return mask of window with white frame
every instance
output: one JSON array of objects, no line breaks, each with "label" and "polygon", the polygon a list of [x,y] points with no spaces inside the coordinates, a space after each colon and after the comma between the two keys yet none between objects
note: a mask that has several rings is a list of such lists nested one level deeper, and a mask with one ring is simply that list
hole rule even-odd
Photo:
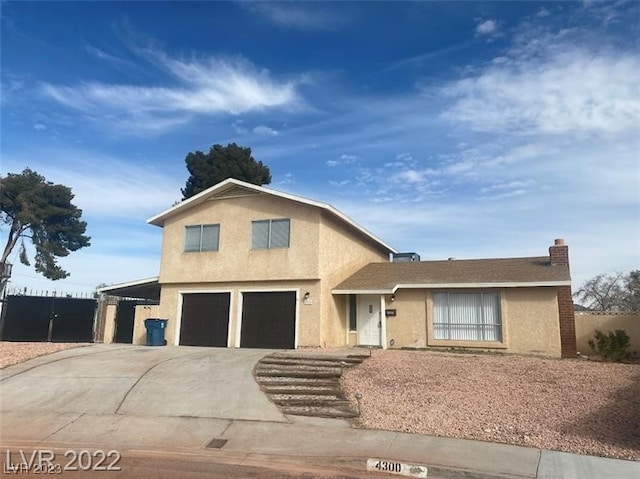
[{"label": "window with white frame", "polygon": [[220,224],[210,224],[208,225],[201,225],[185,226],[185,252],[195,252],[218,251],[219,245]]},{"label": "window with white frame", "polygon": [[440,292],[433,294],[433,328],[434,340],[481,341],[502,341],[501,330],[500,295],[496,292]]},{"label": "window with white frame", "polygon": [[270,219],[268,220],[252,221],[252,249],[261,249],[288,248],[290,243],[290,219]]}]

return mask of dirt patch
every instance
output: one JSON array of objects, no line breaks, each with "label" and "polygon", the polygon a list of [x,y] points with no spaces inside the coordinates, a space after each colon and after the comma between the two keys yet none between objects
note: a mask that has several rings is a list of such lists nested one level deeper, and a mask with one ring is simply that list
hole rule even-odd
[{"label": "dirt patch", "polygon": [[0,369],[29,360],[33,358],[68,349],[79,347],[89,346],[89,343],[59,343],[37,342],[10,342],[2,341],[0,344]]},{"label": "dirt patch", "polygon": [[375,351],[372,358],[360,365],[345,371],[342,381],[347,397],[356,405],[355,394],[359,391],[362,395],[360,427],[506,443],[569,452],[640,461],[640,366],[633,364],[616,364],[579,360],[561,360],[514,356],[407,351]]}]

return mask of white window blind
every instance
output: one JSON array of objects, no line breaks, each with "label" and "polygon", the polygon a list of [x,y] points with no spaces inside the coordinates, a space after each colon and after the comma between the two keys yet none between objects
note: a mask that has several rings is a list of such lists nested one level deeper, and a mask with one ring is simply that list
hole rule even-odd
[{"label": "white window blind", "polygon": [[267,220],[265,221],[256,221],[252,222],[252,249],[265,249],[269,248],[269,221]]},{"label": "white window blind", "polygon": [[219,225],[202,225],[201,251],[217,251],[219,244]]},{"label": "white window blind", "polygon": [[185,252],[218,251],[219,245],[219,238],[220,226],[216,224],[217,225],[203,225],[185,226]]},{"label": "white window blind", "polygon": [[288,248],[290,244],[290,219],[279,219],[277,220],[261,220],[252,222],[252,249]]},{"label": "white window blind", "polygon": [[501,327],[500,302],[498,293],[472,293],[445,292],[433,294],[434,305],[433,316],[434,339],[469,341],[501,341]]}]

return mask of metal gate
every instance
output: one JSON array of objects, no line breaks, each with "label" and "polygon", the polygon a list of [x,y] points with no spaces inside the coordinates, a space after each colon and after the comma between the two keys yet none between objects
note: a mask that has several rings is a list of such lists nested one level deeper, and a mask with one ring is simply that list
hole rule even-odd
[{"label": "metal gate", "polygon": [[93,342],[94,322],[97,303],[95,299],[82,298],[48,297],[17,295],[7,295],[3,310],[2,326],[0,332],[0,339],[9,341],[60,342]]},{"label": "metal gate", "polygon": [[120,300],[117,306],[115,322],[115,332],[113,342],[120,343],[126,343],[131,344],[133,341],[133,336],[135,313],[135,309],[136,305],[142,303],[137,300]]}]

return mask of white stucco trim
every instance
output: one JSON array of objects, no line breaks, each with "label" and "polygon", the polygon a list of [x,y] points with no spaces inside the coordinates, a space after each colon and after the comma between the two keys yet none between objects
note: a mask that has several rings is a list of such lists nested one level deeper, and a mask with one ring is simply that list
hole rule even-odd
[{"label": "white stucco trim", "polygon": [[333,294],[342,294],[349,295],[347,294],[366,295],[374,295],[393,294],[394,290],[337,290],[335,289],[330,292]]},{"label": "white stucco trim", "polygon": [[229,302],[228,321],[228,328],[227,347],[231,347],[231,322],[232,314],[231,314],[234,295],[233,290],[227,289],[196,289],[192,290],[180,290],[177,292],[178,296],[177,300],[176,323],[174,333],[174,345],[180,345],[180,332],[182,317],[183,296],[186,294],[196,294],[200,293],[213,294],[223,294],[227,293],[230,294]]},{"label": "white stucco trim", "polygon": [[331,294],[360,294],[364,295],[385,294],[394,294],[400,289],[468,289],[491,288],[537,287],[571,286],[571,280],[563,280],[561,281],[516,282],[488,282],[466,283],[434,283],[396,284],[393,288],[384,290],[333,289]]},{"label": "white stucco trim", "polygon": [[106,293],[111,290],[118,289],[135,286],[139,286],[156,283],[159,281],[159,277],[153,277],[121,283],[104,286],[100,288],[96,288],[97,293]]},{"label": "white stucco trim", "polygon": [[396,293],[398,289],[466,289],[472,288],[476,289],[481,288],[503,288],[526,287],[548,287],[572,285],[570,280],[562,281],[550,281],[528,282],[488,282],[466,283],[437,283],[415,284],[398,284],[393,288],[392,293]]},{"label": "white stucco trim", "polygon": [[294,334],[294,349],[298,349],[299,318],[300,320],[300,288],[282,287],[284,288],[243,288],[238,290],[236,328],[235,337],[235,347],[240,349],[241,337],[243,299],[244,293],[261,292],[295,292],[295,311]]},{"label": "white stucco trim", "polygon": [[179,203],[148,219],[147,223],[162,227],[165,219],[178,212],[197,204],[202,203],[212,196],[225,190],[234,185],[243,187],[250,190],[286,199],[322,209],[328,212],[362,233],[391,253],[397,253],[397,250],[387,244],[366,229],[332,206],[328,204],[267,188],[231,178],[229,178]]}]

